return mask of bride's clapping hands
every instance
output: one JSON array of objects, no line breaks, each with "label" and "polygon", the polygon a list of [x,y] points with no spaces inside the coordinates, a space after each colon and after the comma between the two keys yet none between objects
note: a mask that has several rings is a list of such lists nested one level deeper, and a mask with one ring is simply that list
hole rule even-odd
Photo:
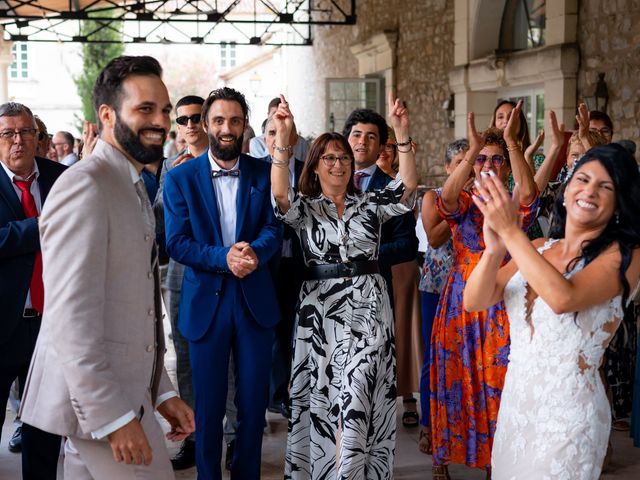
[{"label": "bride's clapping hands", "polygon": [[518,196],[518,187],[517,183],[511,196],[498,177],[490,171],[489,174],[482,176],[482,181],[476,181],[475,184],[478,194],[473,196],[473,200],[484,216],[484,221],[492,231],[503,238],[513,229],[519,229]]}]

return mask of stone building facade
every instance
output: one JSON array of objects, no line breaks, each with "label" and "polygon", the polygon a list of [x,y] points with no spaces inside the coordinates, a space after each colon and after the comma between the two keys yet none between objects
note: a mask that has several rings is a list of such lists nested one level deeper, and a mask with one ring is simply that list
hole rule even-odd
[{"label": "stone building facade", "polygon": [[[327,78],[383,78],[386,91],[391,88],[409,105],[412,116],[412,136],[420,145],[418,157],[419,175],[426,186],[441,184],[443,177],[442,163],[445,144],[455,138],[466,136],[467,113],[474,110],[478,129],[488,126],[497,100],[503,98],[528,98],[533,114],[530,125],[531,134],[547,123],[547,112],[552,108],[568,130],[574,128],[576,107],[583,98],[593,93],[599,74],[604,72],[609,94],[607,113],[613,118],[615,130],[614,140],[625,138],[640,142],[638,121],[640,110],[640,0],[599,1],[595,0],[528,0],[528,6],[542,15],[540,34],[545,40],[527,48],[514,48],[505,42],[505,30],[516,27],[521,0],[420,0],[409,2],[397,0],[363,0],[357,2],[357,26],[315,27],[313,54],[313,77],[308,82],[315,102],[326,104]],[[442,105],[453,93],[455,107],[453,127],[447,126]],[[329,112],[315,113],[327,123]]]}]

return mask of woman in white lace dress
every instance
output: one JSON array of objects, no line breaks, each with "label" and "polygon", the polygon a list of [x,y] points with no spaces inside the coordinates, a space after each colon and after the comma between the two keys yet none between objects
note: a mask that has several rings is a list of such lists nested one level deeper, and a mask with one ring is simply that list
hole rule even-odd
[{"label": "woman in white lace dress", "polygon": [[[622,319],[622,308],[638,284],[640,268],[640,176],[636,163],[620,146],[608,145],[591,149],[579,162],[555,205],[559,221],[552,240],[539,239],[532,244],[518,227],[517,205],[495,177],[484,178],[474,201],[485,217],[484,230],[486,250],[468,282],[464,295],[464,307],[469,310],[480,310],[504,298],[510,322],[511,349],[492,453],[493,479],[598,479],[606,451],[611,419],[611,412],[598,371],[606,347]],[[500,269],[506,249],[513,259]]]}]

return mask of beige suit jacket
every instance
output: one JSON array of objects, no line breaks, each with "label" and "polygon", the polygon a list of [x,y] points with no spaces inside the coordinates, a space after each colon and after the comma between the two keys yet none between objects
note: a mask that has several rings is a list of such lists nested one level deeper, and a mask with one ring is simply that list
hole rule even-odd
[{"label": "beige suit jacket", "polygon": [[[127,158],[106,142],[98,141],[93,154],[66,171],[52,188],[40,219],[45,297],[44,314],[22,401],[21,418],[26,423],[56,434],[91,439],[91,433],[118,419],[130,411],[138,412],[152,381],[156,346],[155,337],[154,284],[150,263],[154,232],[146,231],[138,198],[132,181]],[[174,390],[166,373],[162,367],[159,395]]]}]

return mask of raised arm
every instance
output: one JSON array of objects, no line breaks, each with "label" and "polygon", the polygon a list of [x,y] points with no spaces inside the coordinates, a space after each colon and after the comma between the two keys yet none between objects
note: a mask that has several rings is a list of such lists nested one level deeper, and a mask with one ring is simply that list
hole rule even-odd
[{"label": "raised arm", "polygon": [[[505,189],[494,176],[484,180],[478,189],[482,199],[475,197],[474,201],[484,215],[485,223],[500,236],[517,267],[530,286],[549,306],[557,314],[580,311],[603,302],[614,297],[622,291],[622,286],[619,281],[611,281],[617,279],[621,258],[618,246],[613,244],[583,269],[570,278],[565,278],[559,270],[539,253],[519,227],[517,210]],[[628,280],[633,289],[640,274],[640,253],[637,249],[633,254],[631,263],[626,273]]]},{"label": "raised arm", "polygon": [[517,133],[520,127],[520,113],[522,106],[522,100],[520,100],[512,112],[504,132],[504,139],[507,145],[513,177],[515,182],[520,186],[519,191],[519,200],[522,205],[530,205],[534,200],[538,192],[531,168],[527,165],[521,148],[517,140]]},{"label": "raised arm", "polygon": [[288,196],[289,186],[289,163],[291,156],[291,150],[294,146],[288,144],[293,127],[293,117],[284,96],[280,95],[280,103],[276,112],[274,113],[273,120],[276,130],[276,139],[274,155],[272,159],[271,178],[271,187],[273,195],[281,212],[285,213],[289,211],[290,205]]},{"label": "raised arm", "polygon": [[389,91],[388,101],[389,118],[391,125],[395,132],[397,141],[396,140],[399,162],[399,173],[405,189],[402,199],[403,200],[412,195],[418,184],[415,154],[411,144],[411,138],[409,134],[409,116],[407,108],[402,104],[397,97],[394,102],[392,93]]},{"label": "raised arm", "polygon": [[546,188],[548,184],[559,153],[564,143],[564,124],[558,125],[556,116],[554,111],[550,109],[548,116],[552,134],[552,143],[549,151],[544,161],[536,173],[534,179],[539,192],[543,192]]},{"label": "raised arm", "polygon": [[463,161],[459,163],[455,169],[447,179],[442,189],[441,198],[442,205],[448,213],[454,213],[458,208],[458,199],[465,185],[468,181],[473,168],[476,157],[483,147],[485,142],[484,134],[479,134],[476,130],[474,118],[474,112],[469,112],[467,120],[467,128],[468,132],[469,148],[466,153]]},{"label": "raised arm", "polygon": [[422,223],[427,236],[428,243],[433,248],[438,248],[448,241],[451,236],[451,230],[449,225],[440,215],[436,207],[436,200],[437,196],[435,191],[431,190],[426,192],[423,197],[421,211]]}]

